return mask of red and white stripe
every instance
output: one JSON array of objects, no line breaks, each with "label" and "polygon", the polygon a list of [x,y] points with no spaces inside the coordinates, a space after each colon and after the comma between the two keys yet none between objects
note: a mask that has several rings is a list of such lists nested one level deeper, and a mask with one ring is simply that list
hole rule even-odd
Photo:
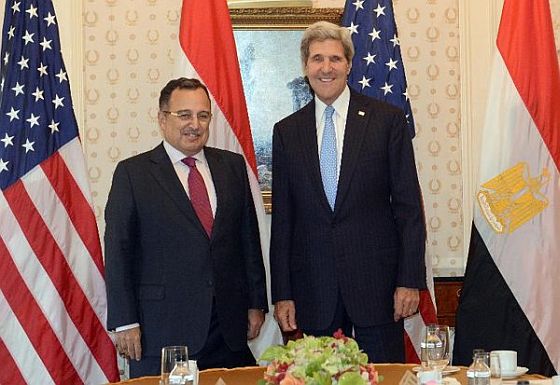
[{"label": "red and white stripe", "polygon": [[434,295],[434,285],[432,269],[430,257],[426,254],[426,277],[428,289],[420,291],[420,301],[417,314],[411,317],[406,318],[404,323],[405,331],[405,361],[408,363],[420,363],[420,346],[421,342],[424,337],[425,329],[426,325],[437,323],[437,318]]},{"label": "red and white stripe", "polygon": [[[270,282],[268,263],[269,230],[258,180],[253,143],[239,66],[231,21],[226,0],[183,0],[181,17],[176,77],[183,76],[198,78],[207,86],[211,97],[213,118],[208,145],[232,151],[243,155],[246,161],[249,179],[258,219],[264,261],[267,274],[267,282]],[[257,358],[269,345],[282,343],[281,332],[269,312],[258,338],[249,344],[253,352]]]},{"label": "red and white stripe", "polygon": [[85,164],[79,140],[77,137],[0,194],[0,310],[0,361],[11,370],[0,370],[0,384],[40,383],[45,384],[97,384],[118,380],[115,348],[105,329],[106,299],[101,250],[85,172]]},{"label": "red and white stripe", "polygon": [[560,73],[551,19],[549,0],[505,0],[497,41],[497,50],[489,88],[488,104],[483,136],[480,175],[481,184],[522,161],[528,165],[530,177],[538,177],[546,168],[551,178],[540,186],[540,195],[548,200],[548,206],[539,214],[510,234],[498,234],[493,232],[478,208],[475,212],[475,224],[501,273],[543,345],[556,371],[560,371],[560,340],[558,336],[558,321],[560,317],[560,263],[558,256],[560,244]]}]

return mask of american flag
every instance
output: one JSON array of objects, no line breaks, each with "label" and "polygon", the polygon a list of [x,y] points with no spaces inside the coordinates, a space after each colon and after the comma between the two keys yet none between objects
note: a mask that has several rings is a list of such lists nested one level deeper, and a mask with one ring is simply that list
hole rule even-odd
[{"label": "american flag", "polygon": [[[342,24],[347,27],[351,34],[355,50],[351,71],[348,80],[350,87],[364,94],[390,103],[402,109],[406,115],[410,131],[411,137],[415,136],[414,122],[408,93],[404,67],[393,9],[392,0],[347,0],[345,7]],[[429,257],[426,257],[427,277],[429,290],[420,291],[419,315],[407,318],[405,322],[405,349],[407,362],[419,362],[420,344],[425,325],[437,321],[433,297],[433,279]]]},{"label": "american flag", "polygon": [[347,0],[342,23],[351,33],[355,49],[352,67],[348,80],[350,87],[364,94],[390,103],[405,111],[408,121],[411,134],[414,138],[415,131],[411,107],[407,91],[407,85],[392,4],[392,0]]},{"label": "american flag", "polygon": [[6,1],[1,58],[0,135],[0,292],[0,384],[97,384],[118,380],[115,349],[104,326],[106,315],[106,301],[103,264],[97,228],[91,203],[83,155],[72,105],[67,73],[62,59],[57,21],[51,0]]}]

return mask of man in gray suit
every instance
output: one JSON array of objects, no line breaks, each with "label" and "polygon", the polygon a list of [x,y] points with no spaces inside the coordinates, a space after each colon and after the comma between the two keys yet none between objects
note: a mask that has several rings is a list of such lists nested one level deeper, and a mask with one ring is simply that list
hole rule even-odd
[{"label": "man in gray suit", "polygon": [[301,44],[301,58],[305,74],[314,93],[314,99],[304,107],[276,124],[273,136],[273,187],[271,256],[272,299],[275,304],[275,316],[284,332],[300,328],[305,334],[330,335],[340,327],[348,335],[354,332],[357,341],[372,362],[404,362],[403,318],[416,313],[419,300],[419,290],[426,287],[424,254],[425,250],[425,223],[412,146],[403,111],[385,103],[359,94],[349,89],[346,82],[354,52],[349,30],[326,22],[317,22],[305,31]]},{"label": "man in gray suit", "polygon": [[265,273],[262,258],[257,221],[244,158],[238,154],[206,146],[211,118],[211,104],[207,88],[196,79],[179,78],[168,83],[160,93],[158,121],[165,141],[152,150],[120,162],[115,171],[105,214],[106,223],[105,240],[106,275],[108,302],[108,328],[115,331],[117,349],[121,355],[130,358],[130,377],[159,374],[161,347],[171,345],[187,345],[190,358],[198,359],[199,368],[240,366],[255,364],[255,360],[248,348],[247,340],[258,336],[267,308]]}]

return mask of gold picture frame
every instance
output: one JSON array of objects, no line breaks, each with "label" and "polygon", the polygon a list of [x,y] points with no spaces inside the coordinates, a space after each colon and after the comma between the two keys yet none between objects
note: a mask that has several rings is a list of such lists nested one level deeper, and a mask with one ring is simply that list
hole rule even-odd
[{"label": "gold picture frame", "polygon": [[343,10],[339,8],[278,7],[280,8],[247,8],[229,9],[234,31],[248,111],[250,118],[259,174],[259,181],[266,212],[270,213],[272,208],[271,169],[272,129],[275,122],[301,107],[294,99],[294,89],[288,90],[298,78],[300,84],[302,77],[299,50],[299,44],[304,28],[320,20],[340,24]]},{"label": "gold picture frame", "polygon": [[313,23],[321,20],[339,24],[342,17],[343,9],[339,8],[317,8],[295,7],[280,7],[278,8],[247,8],[231,9],[230,14],[234,30],[239,29],[304,29]]}]

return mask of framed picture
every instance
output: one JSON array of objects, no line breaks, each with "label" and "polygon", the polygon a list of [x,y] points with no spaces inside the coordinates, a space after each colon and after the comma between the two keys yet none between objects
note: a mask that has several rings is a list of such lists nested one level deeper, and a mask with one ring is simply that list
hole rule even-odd
[{"label": "framed picture", "polygon": [[343,10],[336,8],[242,8],[230,10],[245,95],[255,148],[260,187],[267,213],[271,213],[272,181],[272,133],[274,124],[278,121],[304,106],[311,98],[308,86],[304,79],[299,50],[301,37],[305,28],[316,21],[325,20],[336,24],[340,23]]}]

